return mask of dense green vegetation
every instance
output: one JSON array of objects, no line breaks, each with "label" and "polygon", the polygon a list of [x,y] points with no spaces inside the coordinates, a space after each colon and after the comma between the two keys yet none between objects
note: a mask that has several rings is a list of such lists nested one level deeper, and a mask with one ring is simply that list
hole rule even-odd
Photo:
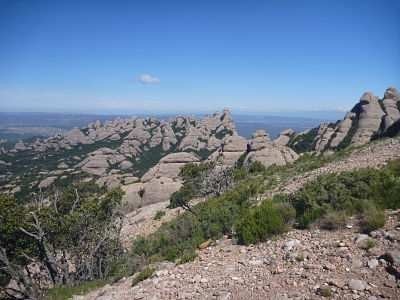
[{"label": "dense green vegetation", "polygon": [[314,144],[314,140],[318,133],[318,128],[314,128],[303,134],[296,135],[292,138],[291,139],[288,146],[295,150],[296,152],[301,153],[309,151],[313,150],[312,149]]},{"label": "dense green vegetation", "polygon": [[272,236],[282,233],[288,229],[288,226],[295,217],[295,212],[292,206],[281,203],[276,203],[269,201],[264,201],[261,205],[248,210],[240,217],[236,224],[236,234],[239,244],[252,244],[266,240]]},{"label": "dense green vegetation", "polygon": [[305,228],[318,219],[331,211],[337,211],[342,212],[348,215],[357,214],[369,213],[387,208],[394,209],[400,207],[400,161],[394,161],[385,168],[381,170],[367,169],[337,174],[332,174],[321,176],[315,181],[306,185],[300,191],[287,198],[296,210],[296,217],[299,227]]},{"label": "dense green vegetation", "polygon": [[250,180],[238,184],[233,190],[226,193],[219,197],[213,198],[207,201],[192,207],[190,211],[179,216],[170,222],[165,224],[155,233],[145,238],[140,238],[135,241],[133,247],[133,254],[144,258],[149,262],[161,260],[169,260],[174,261],[193,253],[200,244],[209,239],[217,239],[225,235],[232,235],[233,227],[236,221],[249,207],[251,198],[261,192],[262,184],[260,181]]}]

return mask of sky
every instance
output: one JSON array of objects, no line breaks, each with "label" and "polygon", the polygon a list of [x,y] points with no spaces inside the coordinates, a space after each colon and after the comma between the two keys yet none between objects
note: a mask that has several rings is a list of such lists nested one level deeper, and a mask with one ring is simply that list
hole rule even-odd
[{"label": "sky", "polygon": [[0,0],[0,111],[71,112],[94,113],[183,112],[199,112],[219,110],[226,107],[236,112],[264,113],[269,112],[348,110],[357,102],[364,91],[371,91],[381,97],[388,86],[400,87],[400,0],[343,0],[329,1],[315,0],[227,1],[223,0],[181,1],[88,1]]}]

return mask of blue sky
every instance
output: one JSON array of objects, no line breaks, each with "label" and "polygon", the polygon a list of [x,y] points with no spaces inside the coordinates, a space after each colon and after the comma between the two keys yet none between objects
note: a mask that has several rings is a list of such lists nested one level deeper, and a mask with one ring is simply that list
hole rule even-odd
[{"label": "blue sky", "polygon": [[350,109],[364,91],[370,90],[380,96],[388,86],[400,86],[400,1],[378,0],[347,0],[325,1],[317,0],[229,1],[59,1],[0,0],[0,111],[37,111],[110,113],[210,111],[228,107],[235,112],[279,112],[303,110],[323,110]]}]

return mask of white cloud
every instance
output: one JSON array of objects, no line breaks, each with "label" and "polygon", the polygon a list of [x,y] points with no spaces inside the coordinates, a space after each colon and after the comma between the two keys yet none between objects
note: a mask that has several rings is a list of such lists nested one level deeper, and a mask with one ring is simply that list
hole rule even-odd
[{"label": "white cloud", "polygon": [[159,78],[156,77],[149,74],[142,74],[138,76],[138,81],[143,84],[156,84],[160,83],[160,82]]}]

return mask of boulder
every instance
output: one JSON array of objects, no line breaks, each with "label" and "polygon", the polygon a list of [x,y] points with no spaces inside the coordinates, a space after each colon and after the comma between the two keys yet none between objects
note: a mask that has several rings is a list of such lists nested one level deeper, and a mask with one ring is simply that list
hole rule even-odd
[{"label": "boulder", "polygon": [[119,165],[119,168],[122,170],[126,170],[131,168],[133,167],[133,163],[127,160],[122,161]]},{"label": "boulder", "polygon": [[366,282],[361,280],[351,279],[348,284],[349,288],[354,291],[362,291],[366,289],[367,288],[367,284]]},{"label": "boulder", "polygon": [[280,134],[274,141],[275,144],[283,146],[287,146],[289,142],[290,141],[292,136],[295,134],[294,130],[290,129],[283,130]]},{"label": "boulder", "polygon": [[44,189],[47,188],[53,184],[57,178],[56,176],[52,176],[48,177],[41,181],[38,186],[40,189]]},{"label": "boulder", "polygon": [[58,167],[56,168],[61,169],[67,169],[70,167],[64,162],[62,162],[56,166]]},{"label": "boulder", "polygon": [[14,150],[19,151],[24,151],[29,149],[25,144],[24,142],[20,140],[20,141],[17,142],[14,147]]}]

